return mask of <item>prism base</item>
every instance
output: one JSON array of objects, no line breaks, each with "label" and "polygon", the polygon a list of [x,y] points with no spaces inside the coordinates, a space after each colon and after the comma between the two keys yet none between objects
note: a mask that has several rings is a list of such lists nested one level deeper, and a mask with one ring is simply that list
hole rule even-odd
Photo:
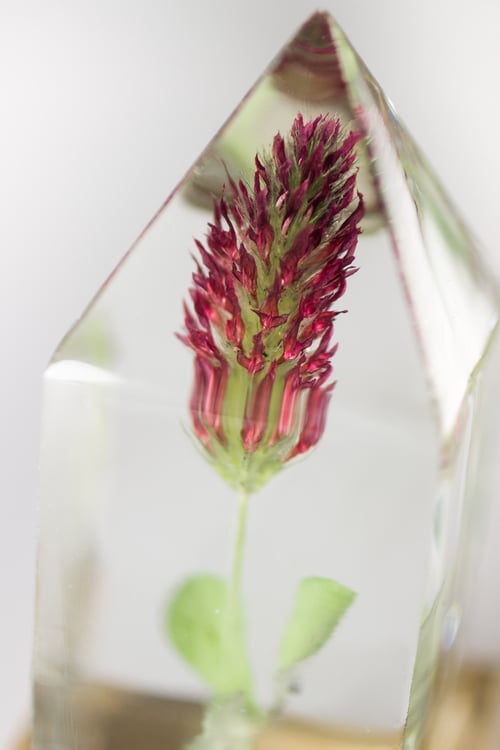
[{"label": "prism base", "polygon": [[[79,737],[80,744],[91,750],[178,750],[199,730],[202,708],[196,703],[141,695],[98,685],[84,685],[73,695],[73,708],[77,719],[90,711],[98,717],[94,726],[85,728],[88,736]],[[435,705],[424,744],[425,750],[486,750],[492,747],[500,734],[500,719],[498,709],[500,702],[500,676],[485,670],[471,669],[462,673],[460,677]],[[330,730],[304,722],[289,720],[274,724],[264,731],[258,745],[258,750],[395,750],[401,746],[401,737],[363,737]],[[27,735],[13,750],[31,750],[31,741]],[[51,700],[44,690],[44,696],[39,705],[43,717],[44,701]]]}]

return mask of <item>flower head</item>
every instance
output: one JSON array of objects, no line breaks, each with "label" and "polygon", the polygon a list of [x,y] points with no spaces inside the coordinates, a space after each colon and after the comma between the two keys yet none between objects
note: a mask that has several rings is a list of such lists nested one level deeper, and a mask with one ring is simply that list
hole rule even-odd
[{"label": "flower head", "polygon": [[331,308],[345,292],[348,277],[356,271],[353,264],[363,206],[356,188],[355,145],[360,136],[342,131],[339,119],[323,115],[305,123],[299,113],[286,137],[276,134],[270,154],[256,155],[253,184],[235,183],[228,175],[228,186],[214,202],[213,220],[208,226],[205,244],[196,240],[199,256],[190,291],[192,307],[185,306],[185,332],[178,337],[194,351],[194,380],[190,408],[195,435],[220,473],[234,486],[252,492],[292,458],[311,449],[323,435],[331,389],[334,320],[340,311]]}]

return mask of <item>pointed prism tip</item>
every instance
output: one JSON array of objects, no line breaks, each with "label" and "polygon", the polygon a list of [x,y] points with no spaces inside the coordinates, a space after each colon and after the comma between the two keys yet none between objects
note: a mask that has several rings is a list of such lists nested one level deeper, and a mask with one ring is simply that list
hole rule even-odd
[{"label": "pointed prism tip", "polygon": [[331,28],[333,21],[332,16],[326,11],[315,11],[303,24],[298,31],[292,43],[302,45],[306,48],[311,49],[322,50],[330,48],[333,44],[333,37]]},{"label": "pointed prism tip", "polygon": [[272,72],[277,87],[289,95],[297,98],[321,102],[345,96],[345,85],[335,39],[335,22],[330,14],[324,11],[317,11],[306,20],[282,51]]}]

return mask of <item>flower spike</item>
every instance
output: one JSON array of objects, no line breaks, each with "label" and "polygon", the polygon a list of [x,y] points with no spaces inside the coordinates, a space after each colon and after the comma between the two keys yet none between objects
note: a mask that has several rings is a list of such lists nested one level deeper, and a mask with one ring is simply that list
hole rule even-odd
[{"label": "flower spike", "polygon": [[253,186],[228,178],[228,185],[214,202],[213,220],[208,226],[205,243],[195,240],[199,255],[190,290],[192,308],[185,307],[185,332],[178,337],[195,352],[194,379],[190,408],[194,434],[217,469],[232,486],[253,493],[290,459],[311,449],[320,440],[325,428],[327,409],[333,387],[331,359],[338,345],[331,345],[335,318],[341,311],[331,308],[345,292],[348,277],[355,272],[354,257],[363,210],[362,199],[356,189],[356,132],[344,133],[338,118],[323,115],[306,122],[298,114],[287,137],[276,134],[270,154],[256,155]]}]

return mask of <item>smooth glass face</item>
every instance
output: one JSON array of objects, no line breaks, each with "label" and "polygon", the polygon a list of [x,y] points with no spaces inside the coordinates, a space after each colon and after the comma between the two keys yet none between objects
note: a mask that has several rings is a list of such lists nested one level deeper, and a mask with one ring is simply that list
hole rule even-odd
[{"label": "smooth glass face", "polygon": [[[466,232],[381,93],[333,21],[319,13],[308,22],[259,81],[139,239],[57,351],[46,373],[42,452],[37,629],[35,651],[35,742],[38,750],[76,750],[83,738],[94,748],[183,748],[196,737],[195,748],[368,747],[416,749],[444,635],[450,647],[460,618],[453,572],[458,553],[475,394],[474,372],[478,367],[496,319],[491,292]],[[194,354],[175,334],[184,330],[183,300],[187,301],[199,252],[193,238],[205,243],[214,204],[230,177],[252,182],[255,154],[269,153],[276,132],[287,134],[299,112],[305,122],[326,114],[361,134],[355,161],[365,205],[355,263],[357,269],[334,308],[344,312],[335,318],[334,387],[324,429],[313,448],[281,466],[247,496],[243,523],[238,493],[213,465],[193,422]],[[237,394],[209,402],[228,430],[241,419]],[[192,585],[180,615],[171,604],[189,581]],[[234,676],[241,658],[252,677]],[[121,714],[132,729],[120,735]],[[356,595],[342,604],[345,590]]]}]

